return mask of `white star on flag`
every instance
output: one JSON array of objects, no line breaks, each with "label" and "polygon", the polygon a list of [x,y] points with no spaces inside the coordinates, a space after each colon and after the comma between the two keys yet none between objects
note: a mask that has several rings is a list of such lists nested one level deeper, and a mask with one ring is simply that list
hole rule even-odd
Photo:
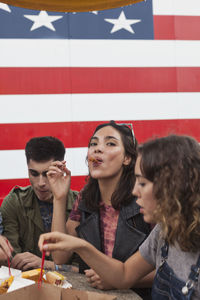
[{"label": "white star on flag", "polygon": [[126,19],[126,17],[123,11],[122,11],[118,19],[104,19],[105,21],[110,23],[114,25],[111,31],[111,33],[113,33],[122,29],[124,29],[132,33],[133,34],[135,33],[131,26],[129,26],[137,23],[142,21],[140,20],[142,19]]},{"label": "white star on flag", "polygon": [[63,16],[56,16],[48,15],[46,11],[40,11],[39,15],[24,15],[25,18],[29,19],[34,22],[34,23],[31,28],[30,31],[32,31],[43,26],[47,27],[48,28],[53,31],[55,31],[55,29],[51,22],[53,22],[61,18],[63,18]]},{"label": "white star on flag", "polygon": [[11,11],[8,5],[0,2],[0,9],[10,12],[11,12]]}]

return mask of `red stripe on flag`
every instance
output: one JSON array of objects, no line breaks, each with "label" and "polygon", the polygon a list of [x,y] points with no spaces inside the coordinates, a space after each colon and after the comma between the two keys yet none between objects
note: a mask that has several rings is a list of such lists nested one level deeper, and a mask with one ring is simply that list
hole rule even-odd
[{"label": "red stripe on flag", "polygon": [[73,93],[111,93],[134,92],[171,92],[176,91],[176,68],[65,68],[0,68],[0,94],[50,94]]},{"label": "red stripe on flag", "polygon": [[[71,122],[49,123],[36,123],[14,124],[0,124],[1,139],[0,146],[0,150],[5,150],[24,149],[27,141],[34,136],[42,136],[49,135],[54,136],[62,140],[66,148],[81,147],[87,147],[90,138],[97,125],[104,122],[97,121],[99,122]],[[120,123],[133,123],[136,136],[138,142],[142,142],[151,137],[161,136],[173,133],[190,135],[194,137],[200,142],[200,121],[195,119],[179,119],[177,120],[158,120],[132,121],[134,120],[124,121],[120,120]],[[9,137],[15,137],[14,139]]]},{"label": "red stripe on flag", "polygon": [[75,93],[117,93],[158,92],[191,92],[189,91],[200,92],[200,87],[199,81],[200,75],[200,67],[169,67],[127,68],[119,68],[114,68],[0,68],[0,94],[52,94]]},{"label": "red stripe on flag", "polygon": [[177,91],[180,92],[199,92],[200,88],[200,68],[196,67],[193,67],[189,68],[177,68]]},{"label": "red stripe on flag", "polygon": [[[11,190],[15,185],[24,186],[30,185],[29,179],[7,179],[5,180],[0,180],[1,191],[0,200],[0,205],[5,197]],[[72,176],[71,181],[71,189],[74,190],[80,191],[85,184],[85,181],[86,177],[84,176]]]},{"label": "red stripe on flag", "polygon": [[154,38],[157,40],[200,40],[200,26],[196,25],[200,23],[200,16],[163,16],[155,15],[154,18]]},{"label": "red stripe on flag", "polygon": [[174,16],[163,16],[155,15],[154,18],[154,39],[157,40],[173,40],[175,39],[174,20]]}]

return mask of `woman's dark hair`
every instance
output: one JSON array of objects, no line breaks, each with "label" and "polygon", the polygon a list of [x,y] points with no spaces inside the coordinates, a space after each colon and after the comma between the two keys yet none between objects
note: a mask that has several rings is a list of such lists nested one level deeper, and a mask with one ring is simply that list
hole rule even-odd
[{"label": "woman's dark hair", "polygon": [[[124,148],[126,156],[131,158],[130,165],[123,165],[123,171],[115,191],[112,195],[111,200],[112,206],[116,209],[120,209],[121,205],[128,205],[132,200],[132,191],[135,181],[134,169],[137,155],[136,153],[137,145],[137,141],[133,135],[133,131],[127,125],[123,124],[118,124],[113,121],[109,121],[111,122],[101,124],[97,126],[92,136],[93,137],[96,132],[102,128],[107,127],[105,126],[110,126],[117,130],[120,134]],[[87,183],[82,192],[82,196],[86,203],[87,207],[93,210],[97,210],[99,207],[99,197],[100,193],[97,179],[92,178],[89,174],[87,179]]]},{"label": "woman's dark hair", "polygon": [[157,204],[154,214],[156,221],[161,224],[163,232],[163,236],[171,245],[178,241],[180,248],[184,251],[196,251],[200,249],[200,146],[194,138],[187,136],[170,135],[169,136],[149,141],[138,147],[138,152],[141,157],[141,164],[140,164],[142,175],[147,179],[153,183],[153,194]]}]

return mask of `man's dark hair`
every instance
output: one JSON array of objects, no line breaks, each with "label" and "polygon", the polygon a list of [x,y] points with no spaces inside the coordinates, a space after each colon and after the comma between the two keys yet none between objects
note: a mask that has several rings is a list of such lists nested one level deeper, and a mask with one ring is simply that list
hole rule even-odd
[{"label": "man's dark hair", "polygon": [[32,159],[33,160],[37,162],[45,162],[51,160],[51,159],[56,160],[60,160],[60,161],[64,160],[65,152],[65,148],[63,143],[58,139],[54,137],[50,136],[44,136],[42,137],[35,137],[30,139],[27,143],[25,148],[25,152],[27,163]]}]

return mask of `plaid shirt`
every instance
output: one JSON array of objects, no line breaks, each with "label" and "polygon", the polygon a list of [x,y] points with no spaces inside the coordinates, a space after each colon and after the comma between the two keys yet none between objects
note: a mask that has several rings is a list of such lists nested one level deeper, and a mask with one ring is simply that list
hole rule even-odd
[{"label": "plaid shirt", "polygon": [[[103,243],[103,252],[107,255],[111,257],[112,257],[112,254],[115,241],[115,235],[117,227],[118,220],[119,214],[119,210],[115,210],[112,206],[113,205],[108,205],[102,202],[100,204],[100,226],[101,236]],[[72,210],[69,217],[72,221],[80,222],[81,218],[81,212],[78,208],[80,202],[82,199],[81,194],[80,192],[75,202]]]}]

